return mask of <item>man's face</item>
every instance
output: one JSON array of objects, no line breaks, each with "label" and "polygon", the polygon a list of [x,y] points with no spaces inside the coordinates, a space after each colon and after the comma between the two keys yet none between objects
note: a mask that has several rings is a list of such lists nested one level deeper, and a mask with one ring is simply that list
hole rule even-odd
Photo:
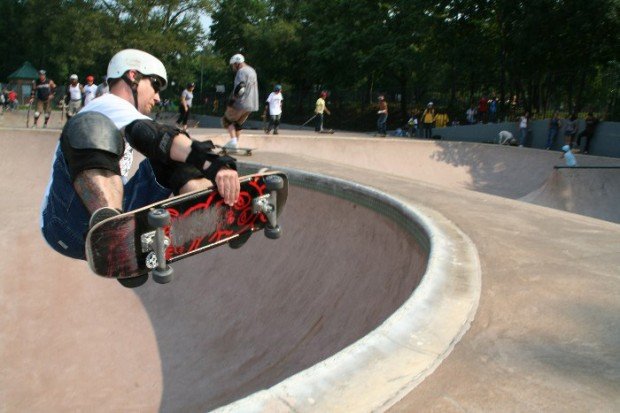
[{"label": "man's face", "polygon": [[144,76],[138,84],[138,110],[143,114],[148,115],[160,100],[159,91],[161,87],[161,84],[157,78],[152,76]]}]

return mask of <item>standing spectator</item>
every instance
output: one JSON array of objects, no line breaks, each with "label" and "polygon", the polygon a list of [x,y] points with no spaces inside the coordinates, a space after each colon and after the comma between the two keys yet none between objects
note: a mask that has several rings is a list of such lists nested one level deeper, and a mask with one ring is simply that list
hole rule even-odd
[{"label": "standing spectator", "polygon": [[179,116],[176,123],[177,123],[178,127],[184,131],[187,131],[187,126],[193,99],[193,92],[196,84],[192,82],[187,84],[187,86],[182,92],[180,97],[179,108]]},{"label": "standing spectator", "polygon": [[445,109],[441,108],[439,108],[437,112],[437,114],[435,118],[435,127],[440,128],[446,127],[447,126],[449,122],[449,118]]},{"label": "standing spectator", "polygon": [[489,120],[490,122],[495,123],[497,122],[498,101],[497,97],[492,98],[494,99],[489,100],[488,104]]},{"label": "standing spectator", "polygon": [[103,77],[103,82],[97,86],[95,97],[99,97],[101,96],[109,93],[109,86],[107,80],[107,75]]},{"label": "standing spectator", "polygon": [[83,86],[84,94],[84,106],[85,106],[93,100],[96,96],[97,89],[97,85],[94,84],[94,78],[91,74],[86,77],[86,85]]},{"label": "standing spectator", "polygon": [[473,104],[467,109],[466,114],[466,118],[469,125],[476,123],[476,110]]},{"label": "standing spectator", "polygon": [[585,144],[583,152],[585,154],[589,154],[589,144],[594,135],[597,126],[600,120],[594,116],[592,112],[588,112],[588,114],[585,120],[585,130],[578,134],[577,141],[577,147],[580,147],[580,142],[582,137],[585,137]]},{"label": "standing spectator", "polygon": [[56,86],[53,80],[47,78],[45,70],[39,70],[39,78],[33,82],[33,86],[29,103],[30,104],[36,99],[36,107],[34,115],[34,122],[32,127],[36,129],[38,120],[43,111],[45,117],[43,128],[46,128],[51,115],[52,103]]},{"label": "standing spectator", "polygon": [[572,167],[573,167],[577,166],[577,162],[575,157],[569,145],[564,145],[562,148],[563,152],[564,152],[560,158],[564,158],[567,166]]},{"label": "standing spectator", "polygon": [[478,104],[478,122],[481,123],[486,123],[487,120],[488,102],[487,98],[484,96],[482,96],[479,101]]},{"label": "standing spectator", "polygon": [[8,95],[9,106],[10,110],[17,110],[18,106],[19,106],[17,97],[17,93],[13,90],[9,90]]},{"label": "standing spectator", "polygon": [[231,139],[225,146],[236,149],[241,134],[242,126],[250,114],[259,109],[258,96],[258,87],[257,76],[255,70],[245,62],[244,56],[240,54],[236,54],[231,57],[229,62],[234,72],[236,73],[234,83],[232,96],[227,105],[222,121],[223,126],[228,130]]},{"label": "standing spectator", "polygon": [[70,83],[67,89],[65,97],[65,103],[67,103],[67,120],[74,116],[81,110],[82,106],[82,102],[84,91],[83,87],[78,81],[78,77],[75,73],[70,76]]},{"label": "standing spectator", "polygon": [[560,129],[562,124],[557,111],[554,111],[552,117],[549,121],[548,130],[548,137],[546,147],[546,149],[550,149],[554,145]]},{"label": "standing spectator", "polygon": [[273,128],[273,134],[276,135],[278,134],[278,129],[282,113],[282,108],[283,100],[282,89],[281,85],[277,84],[274,88],[273,92],[271,92],[266,101],[265,114],[269,113],[269,122],[265,132],[268,135]]},{"label": "standing spectator", "polygon": [[564,140],[567,145],[572,149],[574,144],[575,138],[578,130],[577,117],[576,113],[573,113],[569,118],[565,127],[564,132]]},{"label": "standing spectator", "polygon": [[328,109],[326,105],[325,99],[327,98],[328,94],[326,91],[322,91],[319,97],[316,102],[315,107],[315,132],[319,133],[323,131],[323,121],[324,113],[330,115],[330,111]]},{"label": "standing spectator", "polygon": [[526,142],[529,124],[529,112],[526,111],[519,119],[519,125],[518,123],[519,133],[519,147],[523,147],[524,146]]},{"label": "standing spectator", "polygon": [[428,102],[427,107],[422,114],[422,118],[424,133],[424,138],[428,139],[432,139],[432,130],[435,119],[436,113],[432,102]]},{"label": "standing spectator", "polygon": [[378,117],[377,122],[377,126],[378,136],[385,137],[386,135],[388,112],[388,105],[385,99],[385,95],[379,95],[378,99],[379,101],[379,110],[377,111]]}]

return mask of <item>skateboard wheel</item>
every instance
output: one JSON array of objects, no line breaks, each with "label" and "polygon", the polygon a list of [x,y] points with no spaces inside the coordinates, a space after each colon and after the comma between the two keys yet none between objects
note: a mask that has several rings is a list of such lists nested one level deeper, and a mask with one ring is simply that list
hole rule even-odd
[{"label": "skateboard wheel", "polygon": [[122,285],[127,288],[136,288],[146,283],[148,279],[148,274],[145,274],[135,277],[118,279],[117,281]]},{"label": "skateboard wheel", "polygon": [[264,178],[264,180],[266,185],[266,189],[269,191],[279,190],[283,189],[284,185],[284,181],[282,177],[277,175],[271,175]]},{"label": "skateboard wheel", "polygon": [[232,249],[236,249],[240,248],[245,244],[252,234],[252,233],[253,232],[249,231],[247,233],[241,234],[237,237],[233,239],[229,242],[229,247]]},{"label": "skateboard wheel", "polygon": [[167,265],[166,269],[162,270],[161,270],[157,268],[152,270],[152,276],[154,281],[160,284],[166,284],[172,281],[173,277],[173,268]]},{"label": "skateboard wheel", "polygon": [[150,211],[149,210],[148,218],[148,222],[152,227],[159,228],[166,226],[170,223],[170,215],[168,211],[164,209],[155,209]]},{"label": "skateboard wheel", "polygon": [[268,227],[270,226],[265,227],[264,232],[265,232],[265,236],[270,239],[276,239],[280,238],[281,234],[281,229],[279,225],[274,226],[276,227]]}]

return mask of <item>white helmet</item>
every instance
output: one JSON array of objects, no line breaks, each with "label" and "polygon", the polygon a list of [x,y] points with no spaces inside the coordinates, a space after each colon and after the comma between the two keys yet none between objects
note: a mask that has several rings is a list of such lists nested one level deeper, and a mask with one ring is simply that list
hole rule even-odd
[{"label": "white helmet", "polygon": [[113,56],[109,63],[107,71],[107,76],[108,80],[122,77],[127,70],[135,70],[146,76],[154,75],[160,78],[162,82],[161,90],[165,89],[167,85],[167,72],[162,62],[158,59],[150,54],[140,50],[134,49],[126,49],[119,52]]},{"label": "white helmet", "polygon": [[234,54],[230,59],[229,64],[236,64],[245,62],[244,56],[241,54]]},{"label": "white helmet", "polygon": [[73,74],[70,76],[70,80],[78,80],[78,78],[77,74]]}]

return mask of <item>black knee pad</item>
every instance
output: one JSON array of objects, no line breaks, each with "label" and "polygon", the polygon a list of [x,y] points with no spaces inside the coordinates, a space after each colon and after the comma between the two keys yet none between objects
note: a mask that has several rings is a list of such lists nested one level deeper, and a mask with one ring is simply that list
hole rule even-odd
[{"label": "black knee pad", "polygon": [[174,161],[167,163],[163,163],[153,159],[148,159],[151,165],[157,181],[161,185],[172,190],[175,195],[179,194],[181,188],[190,180],[202,178],[204,177],[203,172],[192,165]]},{"label": "black knee pad", "polygon": [[97,112],[83,112],[71,118],[63,129],[60,140],[61,148],[67,163],[72,181],[81,171],[92,169],[106,169],[120,176],[120,167],[119,163],[124,151],[124,140],[113,122],[106,116]]},{"label": "black knee pad", "polygon": [[125,137],[130,145],[150,159],[154,159],[160,162],[166,163],[170,161],[170,150],[174,137],[182,133],[188,135],[176,127],[160,124],[151,120],[136,120],[125,127]]}]

